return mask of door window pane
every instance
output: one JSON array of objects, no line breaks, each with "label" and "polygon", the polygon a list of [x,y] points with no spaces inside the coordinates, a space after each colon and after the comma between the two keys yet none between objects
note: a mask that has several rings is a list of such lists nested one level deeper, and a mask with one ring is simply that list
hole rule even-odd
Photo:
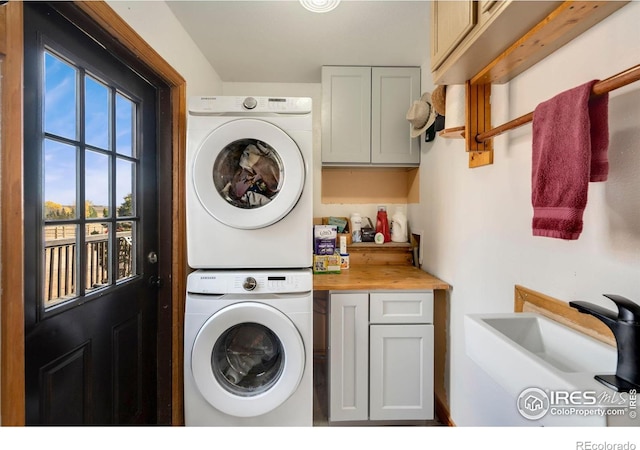
[{"label": "door window pane", "polygon": [[135,104],[130,101],[119,94],[116,94],[116,152],[126,156],[135,156],[133,150],[134,149],[133,140],[135,128],[134,126],[135,108]]},{"label": "door window pane", "polygon": [[68,220],[76,217],[76,202],[77,197],[76,184],[77,148],[57,141],[46,139],[44,143],[43,156],[44,173],[43,194],[43,214],[45,220]]},{"label": "door window pane", "polygon": [[84,174],[85,180],[85,218],[109,217],[109,213],[111,209],[109,202],[110,197],[109,192],[109,179],[110,157],[102,153],[90,151],[85,151],[85,170]]},{"label": "door window pane", "polygon": [[107,83],[90,74],[82,66],[74,66],[52,51],[44,51],[45,67],[43,84],[45,109],[42,126],[44,137],[42,143],[42,226],[43,236],[42,257],[43,277],[41,281],[44,310],[86,296],[137,276],[136,232],[139,219],[136,208],[137,174],[140,161],[135,158],[136,127],[138,106]]},{"label": "door window pane", "polygon": [[43,235],[44,247],[43,292],[45,307],[49,307],[74,297],[77,295],[77,269],[78,265],[77,244],[77,225],[56,225],[54,226],[45,226]]},{"label": "door window pane", "polygon": [[135,172],[136,166],[133,162],[118,158],[116,164],[116,213],[117,217],[126,217],[135,215],[135,199],[133,193],[135,192],[134,188]]},{"label": "door window pane", "polygon": [[85,284],[87,293],[106,286],[110,283],[110,262],[109,240],[111,233],[111,225],[108,223],[91,223],[86,225],[86,234],[85,238],[86,244],[86,277]]},{"label": "door window pane", "polygon": [[118,268],[117,281],[123,280],[132,276],[136,273],[135,267],[136,263],[136,223],[132,221],[118,221],[116,234],[118,258]]},{"label": "door window pane", "polygon": [[104,149],[109,149],[109,93],[108,88],[91,77],[85,76],[85,139],[87,144],[93,146]]},{"label": "door window pane", "polygon": [[50,53],[46,51],[44,55],[45,77],[44,102],[44,132],[71,139],[75,139],[77,135],[77,69]]}]

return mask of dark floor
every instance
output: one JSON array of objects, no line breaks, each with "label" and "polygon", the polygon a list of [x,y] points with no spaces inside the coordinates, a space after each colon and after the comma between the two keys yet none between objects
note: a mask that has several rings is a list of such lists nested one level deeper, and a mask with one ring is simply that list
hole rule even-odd
[{"label": "dark floor", "polygon": [[[314,392],[313,425],[317,427],[326,426],[330,426],[328,419],[328,400],[329,396],[327,378],[328,380],[327,363],[326,355],[314,355],[314,371],[313,376]],[[427,426],[444,426],[436,419],[432,421],[420,422],[420,425]]]},{"label": "dark floor", "polygon": [[327,363],[326,358],[323,354],[318,356],[314,356],[313,373],[314,396],[313,415],[313,426],[328,426],[328,397],[327,374]]}]

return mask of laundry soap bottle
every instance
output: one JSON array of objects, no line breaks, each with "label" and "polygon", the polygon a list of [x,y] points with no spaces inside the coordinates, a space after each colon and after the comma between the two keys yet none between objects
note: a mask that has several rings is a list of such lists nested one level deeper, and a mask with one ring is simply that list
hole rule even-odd
[{"label": "laundry soap bottle", "polygon": [[388,219],[386,209],[382,208],[379,208],[377,215],[376,229],[376,233],[381,233],[384,238],[384,243],[390,242],[391,238]]},{"label": "laundry soap bottle", "polygon": [[408,238],[407,229],[407,223],[406,216],[398,208],[393,215],[391,221],[391,240],[394,242],[407,242]]},{"label": "laundry soap bottle", "polygon": [[362,242],[362,216],[358,213],[353,213],[350,218],[351,225],[352,241],[353,243],[357,243]]}]

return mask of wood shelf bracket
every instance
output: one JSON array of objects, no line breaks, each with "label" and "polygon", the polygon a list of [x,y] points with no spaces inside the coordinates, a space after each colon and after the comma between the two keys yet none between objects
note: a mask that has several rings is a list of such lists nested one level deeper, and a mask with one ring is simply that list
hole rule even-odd
[{"label": "wood shelf bracket", "polygon": [[491,84],[473,84],[467,81],[466,90],[466,97],[467,101],[466,110],[466,131],[465,136],[466,150],[469,154],[469,168],[475,168],[493,164],[493,141],[491,140],[480,142],[476,139],[477,135],[491,129]]}]

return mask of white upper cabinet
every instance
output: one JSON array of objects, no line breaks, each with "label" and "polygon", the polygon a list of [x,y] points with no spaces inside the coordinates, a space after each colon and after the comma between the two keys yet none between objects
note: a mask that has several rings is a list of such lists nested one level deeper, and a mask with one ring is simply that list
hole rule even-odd
[{"label": "white upper cabinet", "polygon": [[410,137],[410,124],[406,119],[406,114],[413,102],[421,97],[420,88],[420,68],[379,68],[373,67],[372,72],[371,141],[371,162],[375,164],[383,164],[420,165],[420,148],[419,139]]},{"label": "white upper cabinet", "polygon": [[370,163],[371,123],[371,67],[322,67],[322,161],[336,163]]},{"label": "white upper cabinet", "polygon": [[326,66],[322,68],[322,161],[324,165],[343,165],[364,166],[369,165],[392,166],[418,166],[420,161],[419,139],[410,137],[410,125],[406,118],[406,114],[413,101],[420,99],[420,69],[416,67],[360,67]]}]

